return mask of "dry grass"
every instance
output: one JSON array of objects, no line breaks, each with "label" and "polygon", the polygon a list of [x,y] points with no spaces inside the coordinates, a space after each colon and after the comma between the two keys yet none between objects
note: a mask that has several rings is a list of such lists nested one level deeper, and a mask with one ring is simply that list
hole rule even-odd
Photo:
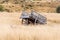
[{"label": "dry grass", "polygon": [[21,24],[21,20],[19,19],[20,15],[20,13],[15,13],[17,12],[13,13],[9,13],[5,12],[1,13],[0,11],[0,40],[60,40],[60,23],[56,24],[58,23],[54,22],[51,21],[55,20],[53,21],[59,21],[60,22],[59,20],[60,20],[59,16],[60,18],[60,14],[56,14],[52,13],[51,14],[45,13],[46,14],[43,13],[42,15],[46,16],[48,21],[47,20],[47,24],[45,25],[25,25]]}]

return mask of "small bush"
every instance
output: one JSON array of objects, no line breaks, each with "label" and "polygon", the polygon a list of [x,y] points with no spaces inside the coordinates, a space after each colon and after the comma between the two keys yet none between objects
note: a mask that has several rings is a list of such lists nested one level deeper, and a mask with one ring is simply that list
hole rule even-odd
[{"label": "small bush", "polygon": [[31,10],[33,7],[33,5],[28,5],[28,6]]},{"label": "small bush", "polygon": [[9,9],[5,9],[6,12],[10,12]]},{"label": "small bush", "polygon": [[56,10],[57,13],[60,13],[60,6],[58,6]]},{"label": "small bush", "polygon": [[4,11],[3,7],[4,6],[0,5],[0,11]]}]

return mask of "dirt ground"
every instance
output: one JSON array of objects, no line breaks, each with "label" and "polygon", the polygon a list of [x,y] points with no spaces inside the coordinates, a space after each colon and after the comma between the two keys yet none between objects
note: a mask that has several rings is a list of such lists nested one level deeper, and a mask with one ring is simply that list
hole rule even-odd
[{"label": "dirt ground", "polygon": [[60,17],[59,19],[60,15],[60,14],[54,13],[39,13],[42,15],[46,17],[47,17],[47,24],[43,25],[37,24],[39,25],[35,25],[29,24],[31,25],[25,25],[21,24],[21,20],[20,17],[21,13],[13,12],[15,13],[2,12],[0,12],[0,40],[60,40]]}]

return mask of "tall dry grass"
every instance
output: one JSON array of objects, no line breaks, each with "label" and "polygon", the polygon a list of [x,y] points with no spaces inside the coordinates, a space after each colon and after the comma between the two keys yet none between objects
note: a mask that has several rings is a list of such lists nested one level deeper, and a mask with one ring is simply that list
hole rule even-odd
[{"label": "tall dry grass", "polygon": [[[55,13],[47,14],[48,13],[42,14],[42,15],[46,16],[48,21],[46,22],[49,22],[45,25],[25,25],[21,24],[21,20],[19,19],[20,15],[20,13],[12,13],[2,12],[4,13],[0,13],[0,40],[60,40],[60,23],[57,24],[56,22],[51,22],[54,20],[55,21],[59,21],[60,20],[59,15],[60,17],[60,14],[53,14]],[[52,23],[49,23],[50,22]]]},{"label": "tall dry grass", "polygon": [[60,27],[57,27],[57,24],[55,28],[55,26],[49,26],[45,25],[43,26],[44,25],[39,26],[41,25],[30,26],[26,26],[22,25],[24,26],[20,25],[19,26],[13,25],[14,26],[7,25],[3,25],[5,26],[1,26],[0,29],[0,40],[60,40]]}]

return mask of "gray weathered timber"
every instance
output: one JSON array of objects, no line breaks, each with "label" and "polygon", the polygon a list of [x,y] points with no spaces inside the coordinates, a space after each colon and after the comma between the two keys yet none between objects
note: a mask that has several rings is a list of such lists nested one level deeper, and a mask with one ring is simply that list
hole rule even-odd
[{"label": "gray weathered timber", "polygon": [[27,12],[23,11],[20,18],[22,19],[22,24],[24,21],[27,25],[28,23],[29,14]]},{"label": "gray weathered timber", "polygon": [[45,24],[47,22],[47,18],[40,14],[34,11],[31,12],[31,16],[34,20],[35,18],[35,23]]},{"label": "gray weathered timber", "polygon": [[25,18],[29,18],[29,14],[27,12],[23,11],[20,18],[24,19]]},{"label": "gray weathered timber", "polygon": [[[34,11],[31,11],[31,14],[26,13],[28,12],[23,11],[20,18],[23,18],[21,19],[26,21],[24,22],[27,24],[29,24],[31,21],[31,23],[36,24],[37,23],[42,24],[46,24],[47,20],[47,18],[40,14]],[[22,22],[23,22],[24,21],[22,21]]]}]

